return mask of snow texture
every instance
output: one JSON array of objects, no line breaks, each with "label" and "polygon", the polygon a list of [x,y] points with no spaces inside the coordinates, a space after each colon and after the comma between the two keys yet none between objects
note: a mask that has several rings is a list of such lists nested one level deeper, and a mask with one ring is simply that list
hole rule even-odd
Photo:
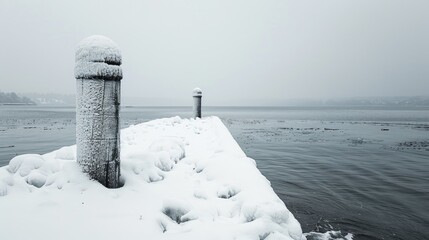
[{"label": "snow texture", "polygon": [[121,131],[121,169],[124,186],[116,189],[108,189],[95,181],[91,181],[80,169],[76,162],[76,146],[65,147],[53,152],[42,155],[32,154],[23,155],[13,158],[8,166],[0,168],[0,239],[85,239],[89,236],[93,239],[206,239],[210,240],[247,239],[285,239],[292,240],[305,239],[298,222],[274,192],[269,182],[256,167],[255,161],[247,157],[222,123],[216,116],[197,120],[174,118],[161,119],[129,127]]},{"label": "snow texture", "polygon": [[75,79],[93,79],[116,80],[122,80],[122,70],[120,66],[122,61],[121,53],[117,45],[113,41],[108,38],[103,36],[95,35],[82,40],[77,47],[75,59],[76,64],[75,67]]}]

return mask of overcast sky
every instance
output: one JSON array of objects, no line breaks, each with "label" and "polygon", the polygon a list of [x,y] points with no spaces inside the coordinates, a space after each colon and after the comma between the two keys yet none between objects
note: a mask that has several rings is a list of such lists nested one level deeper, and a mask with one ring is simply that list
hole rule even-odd
[{"label": "overcast sky", "polygon": [[333,98],[337,97],[429,95],[429,0],[316,0],[312,1],[300,0],[211,0],[92,1],[84,0],[75,1],[1,0],[0,8],[0,91],[8,91],[75,94],[74,54],[77,43],[85,37],[96,34],[104,35],[115,41],[122,51],[124,78],[122,82],[122,96],[147,98],[160,103],[170,102],[174,105],[187,104],[194,86],[202,88],[207,105],[246,105],[261,102],[269,104],[287,99],[306,98]]}]

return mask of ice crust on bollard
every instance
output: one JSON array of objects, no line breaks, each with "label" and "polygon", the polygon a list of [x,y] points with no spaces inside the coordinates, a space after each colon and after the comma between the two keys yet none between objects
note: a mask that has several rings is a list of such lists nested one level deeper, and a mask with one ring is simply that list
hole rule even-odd
[{"label": "ice crust on bollard", "polygon": [[120,98],[120,81],[122,78],[122,71],[120,65],[122,60],[120,51],[115,43],[106,37],[102,36],[91,36],[81,41],[78,45],[76,55],[75,77],[77,81],[76,122],[77,161],[85,173],[105,186],[111,188],[119,187],[120,167],[119,114]]},{"label": "ice crust on bollard", "polygon": [[193,117],[196,118],[201,118],[202,116],[201,111],[201,107],[202,91],[201,89],[197,87],[198,88],[194,88],[192,94],[193,92]]}]

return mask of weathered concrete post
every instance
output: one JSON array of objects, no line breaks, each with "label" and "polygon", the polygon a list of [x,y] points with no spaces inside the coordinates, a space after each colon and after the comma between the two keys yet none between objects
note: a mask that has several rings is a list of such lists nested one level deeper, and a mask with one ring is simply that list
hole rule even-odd
[{"label": "weathered concrete post", "polygon": [[116,44],[108,38],[103,36],[91,36],[81,41],[78,45],[76,53],[75,77],[77,81],[76,120],[76,130],[77,162],[85,173],[89,174],[90,178],[95,179],[108,188],[114,188],[119,187],[120,167],[120,139],[119,130],[120,85],[122,77],[121,60],[121,54]]},{"label": "weathered concrete post", "polygon": [[194,89],[193,90],[193,97],[194,101],[193,108],[193,117],[196,118],[201,118],[201,106],[202,92],[200,88],[196,88]]}]

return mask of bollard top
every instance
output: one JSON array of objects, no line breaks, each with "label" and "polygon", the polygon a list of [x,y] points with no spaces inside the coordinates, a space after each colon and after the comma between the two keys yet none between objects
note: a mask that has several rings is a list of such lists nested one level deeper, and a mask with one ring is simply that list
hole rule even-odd
[{"label": "bollard top", "polygon": [[201,89],[197,87],[198,88],[194,88],[192,92],[192,93],[194,97],[201,97],[202,95],[202,90]]},{"label": "bollard top", "polygon": [[93,35],[82,40],[78,43],[76,53],[76,62],[80,61],[91,62],[103,62],[110,63],[113,65],[121,65],[122,58],[121,57],[121,53],[116,43],[110,39],[104,36],[100,35]]},{"label": "bollard top", "polygon": [[104,36],[98,35],[94,35],[80,41],[77,47],[75,58],[76,63],[75,70],[75,77],[78,79],[93,79],[116,80],[122,80],[122,70],[120,66],[122,62],[121,53],[116,43]]}]

